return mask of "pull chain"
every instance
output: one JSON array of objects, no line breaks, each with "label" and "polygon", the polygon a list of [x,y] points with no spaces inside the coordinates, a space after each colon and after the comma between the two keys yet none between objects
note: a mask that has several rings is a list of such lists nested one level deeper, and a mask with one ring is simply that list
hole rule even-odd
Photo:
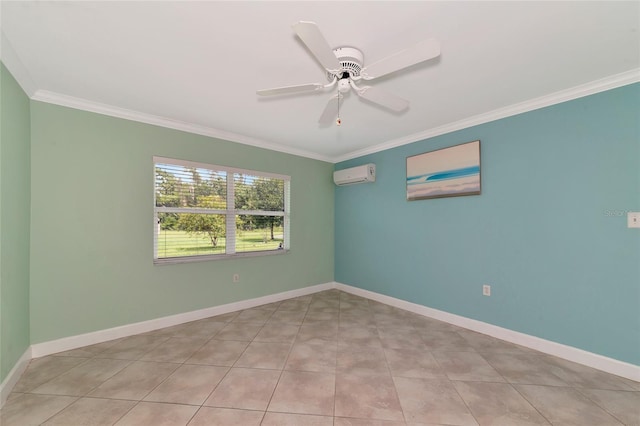
[{"label": "pull chain", "polygon": [[338,103],[338,107],[337,118],[336,122],[337,126],[340,126],[341,124],[340,111],[340,105],[341,95],[339,91],[337,97]]}]

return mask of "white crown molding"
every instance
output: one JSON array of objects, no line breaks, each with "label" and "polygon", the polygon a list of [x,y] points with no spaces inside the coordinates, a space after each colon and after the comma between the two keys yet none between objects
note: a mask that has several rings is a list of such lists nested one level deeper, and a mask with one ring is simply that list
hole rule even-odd
[{"label": "white crown molding", "polygon": [[616,375],[640,382],[640,366],[628,363],[573,347],[515,331],[472,319],[377,293],[337,282],[333,284],[336,289],[392,306],[427,317],[435,319],[487,335],[541,352]]},{"label": "white crown molding", "polygon": [[298,149],[231,132],[172,119],[118,107],[62,94],[45,90],[36,90],[30,99],[38,101],[124,119],[205,136],[243,144],[274,151],[327,162],[332,162],[331,158],[312,152]]},{"label": "white crown molding", "polygon": [[331,159],[335,163],[371,154],[456,131],[493,121],[568,101],[623,86],[635,83],[640,81],[640,67],[629,71],[614,75],[547,95],[471,117],[458,121],[393,140],[377,145],[351,152]]},{"label": "white crown molding", "polygon": [[13,48],[7,37],[5,36],[4,32],[0,31],[0,59],[4,64],[22,88],[29,98],[36,92],[37,87],[26,68]]},{"label": "white crown molding", "polygon": [[508,117],[594,94],[619,87],[635,83],[640,81],[640,68],[635,69],[519,103],[400,138],[335,157],[326,156],[313,152],[294,148],[235,133],[135,111],[44,90],[36,90],[26,70],[15,54],[3,34],[3,42],[9,46],[7,56],[8,60],[5,64],[25,91],[34,100],[115,117],[206,136],[331,163],[336,163],[386,150]]}]

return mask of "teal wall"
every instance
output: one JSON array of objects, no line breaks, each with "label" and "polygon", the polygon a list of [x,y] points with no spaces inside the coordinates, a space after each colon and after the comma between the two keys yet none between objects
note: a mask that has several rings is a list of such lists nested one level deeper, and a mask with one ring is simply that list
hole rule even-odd
[{"label": "teal wall", "polygon": [[[336,281],[485,322],[640,365],[640,230],[626,228],[626,211],[640,211],[640,83],[624,87],[466,129],[337,164],[336,170],[373,161],[377,166],[377,181],[373,184],[336,188],[336,272]],[[477,139],[481,139],[482,195],[406,202],[405,197],[405,157]],[[492,297],[482,297],[482,284],[492,285]]]},{"label": "teal wall", "polygon": [[30,172],[30,108],[29,99],[5,67],[0,62],[0,383],[4,381],[8,373],[30,345],[29,322],[29,268]]},{"label": "teal wall", "polygon": [[[334,190],[331,176],[333,164],[135,122],[33,101],[31,105],[32,127],[31,315],[31,340],[33,344],[65,337],[333,281],[334,263]],[[241,258],[173,265],[153,265],[153,160],[154,155],[282,174],[291,175],[291,252],[285,255]],[[240,273],[240,283],[232,283],[233,273]]]}]

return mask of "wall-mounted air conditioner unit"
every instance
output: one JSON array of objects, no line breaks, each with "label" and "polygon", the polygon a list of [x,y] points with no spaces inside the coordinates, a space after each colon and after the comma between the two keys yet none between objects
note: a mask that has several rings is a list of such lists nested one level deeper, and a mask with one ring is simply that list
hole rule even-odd
[{"label": "wall-mounted air conditioner unit", "polygon": [[371,182],[375,182],[375,164],[371,163],[351,168],[335,171],[333,175],[335,184],[339,186],[361,183]]}]

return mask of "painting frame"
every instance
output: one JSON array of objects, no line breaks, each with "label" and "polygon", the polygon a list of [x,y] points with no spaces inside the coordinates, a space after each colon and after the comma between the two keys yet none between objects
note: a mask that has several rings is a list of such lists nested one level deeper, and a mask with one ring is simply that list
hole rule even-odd
[{"label": "painting frame", "polygon": [[481,156],[480,139],[407,157],[406,162],[406,201],[414,201],[428,199],[477,195],[481,195]]}]

